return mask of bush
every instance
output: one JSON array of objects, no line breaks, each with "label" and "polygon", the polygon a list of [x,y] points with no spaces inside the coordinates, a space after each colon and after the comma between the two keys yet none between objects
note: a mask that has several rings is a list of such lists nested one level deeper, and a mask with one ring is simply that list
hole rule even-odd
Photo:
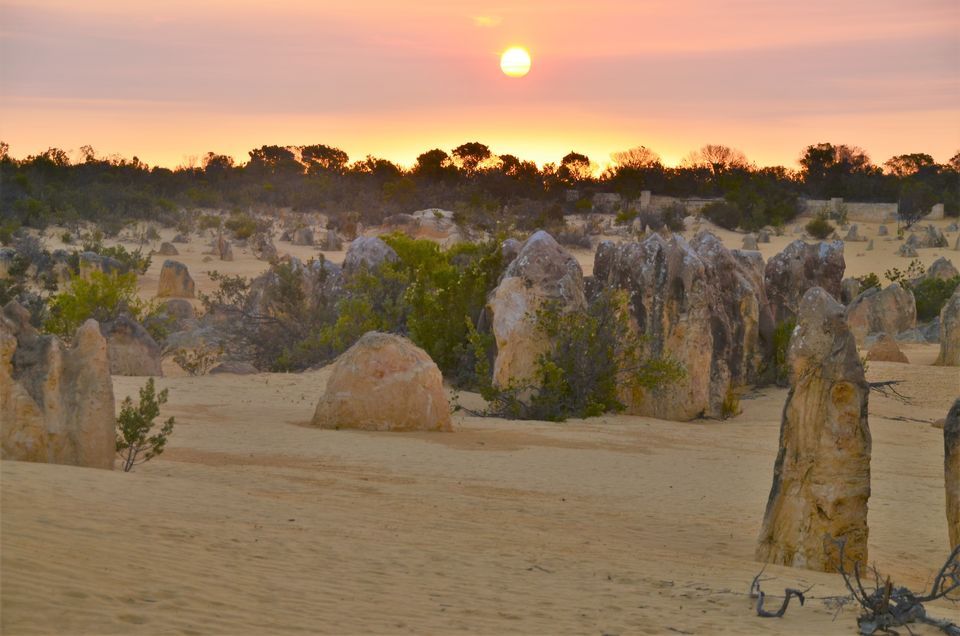
[{"label": "bush", "polygon": [[788,364],[787,355],[792,334],[796,326],[796,322],[793,318],[779,322],[775,328],[773,339],[773,360],[774,382],[780,386],[788,386]]},{"label": "bush", "polygon": [[815,238],[823,240],[832,235],[836,228],[828,221],[824,215],[819,215],[805,225],[806,232]]},{"label": "bush", "polygon": [[673,202],[662,211],[661,216],[664,224],[671,232],[681,232],[685,230],[684,220],[687,215],[687,211],[686,206],[678,202]]},{"label": "bush", "polygon": [[224,226],[233,233],[236,239],[243,240],[252,236],[258,229],[258,225],[256,220],[250,216],[245,214],[240,214],[229,217]]},{"label": "bush", "polygon": [[173,361],[183,370],[191,376],[205,375],[218,363],[223,351],[221,347],[204,344],[195,349],[186,349],[182,348],[177,350],[173,357]]},{"label": "bush", "polygon": [[175,420],[173,416],[168,418],[157,433],[151,435],[154,425],[154,420],[160,415],[160,407],[168,401],[168,388],[156,393],[154,379],[150,378],[147,383],[139,392],[140,401],[135,407],[129,395],[124,399],[117,421],[116,450],[122,461],[122,469],[127,473],[136,465],[147,461],[163,452],[169,436],[172,432]]},{"label": "bush", "polygon": [[946,280],[938,278],[925,278],[914,284],[913,291],[916,301],[917,318],[921,321],[929,321],[939,316],[941,310],[960,283],[960,275]]},{"label": "bush", "polygon": [[874,273],[869,273],[856,278],[860,286],[860,294],[870,289],[875,287],[879,288],[881,285],[879,277]]},{"label": "bush", "polygon": [[150,254],[144,254],[139,246],[135,251],[128,251],[122,244],[108,247],[103,244],[103,234],[99,231],[84,239],[82,246],[82,251],[91,252],[117,260],[127,269],[142,275],[149,269],[152,261]]},{"label": "bush", "polygon": [[[628,392],[659,387],[682,377],[683,371],[675,362],[662,359],[644,359],[642,352],[642,339],[630,328],[625,293],[608,290],[599,295],[585,312],[563,312],[555,303],[546,303],[536,314],[537,327],[550,343],[550,350],[538,359],[536,374],[530,384],[514,385],[502,389],[492,386],[489,379],[489,358],[486,351],[477,350],[478,375],[486,380],[480,392],[488,402],[490,414],[512,418],[562,421],[570,417],[590,417],[625,408],[619,399],[620,391]],[[470,337],[475,347],[483,346],[484,342],[475,331]]]},{"label": "bush", "polygon": [[701,212],[702,216],[706,218],[715,224],[727,230],[735,230],[739,226],[741,219],[741,211],[737,206],[726,201],[715,201],[706,205]]},{"label": "bush", "polygon": [[913,282],[923,276],[925,272],[925,268],[919,259],[912,259],[905,270],[901,270],[895,267],[885,272],[884,277],[891,283],[896,283],[905,289],[909,289]]},{"label": "bush", "polygon": [[202,214],[197,220],[197,226],[200,230],[215,229],[220,229],[222,220],[219,215],[212,214]]},{"label": "bush", "polygon": [[141,321],[152,308],[137,297],[137,275],[132,272],[116,275],[92,271],[90,280],[74,279],[66,291],[52,297],[49,307],[50,315],[45,325],[46,330],[65,339],[71,338],[78,327],[88,319],[92,318],[100,322],[112,320],[124,313],[129,314],[134,320]]}]

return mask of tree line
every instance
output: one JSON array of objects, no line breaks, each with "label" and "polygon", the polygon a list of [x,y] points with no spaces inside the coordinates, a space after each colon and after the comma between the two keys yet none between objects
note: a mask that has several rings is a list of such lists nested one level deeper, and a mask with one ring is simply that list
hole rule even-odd
[{"label": "tree line", "polygon": [[[151,167],[136,158],[98,156],[91,146],[83,146],[75,162],[64,149],[54,148],[19,160],[10,156],[8,144],[0,142],[0,214],[7,233],[17,226],[40,227],[90,220],[116,230],[132,220],[157,220],[173,226],[198,209],[217,208],[240,212],[266,212],[280,208],[337,215],[352,214],[364,224],[378,224],[390,215],[427,207],[443,207],[459,213],[462,219],[483,226],[503,217],[526,219],[534,225],[566,213],[589,211],[593,193],[616,192],[625,201],[635,200],[643,190],[676,197],[723,197],[740,211],[743,227],[783,223],[799,212],[798,199],[842,197],[850,201],[899,202],[902,211],[915,211],[942,202],[948,215],[960,214],[960,151],[942,165],[925,153],[898,154],[878,166],[860,147],[820,143],[808,146],[801,152],[798,169],[755,166],[741,151],[722,145],[706,145],[688,155],[678,167],[665,166],[656,152],[641,145],[612,155],[612,164],[601,172],[584,153],[570,152],[558,162],[541,166],[510,154],[497,155],[484,143],[470,141],[448,151],[433,148],[421,154],[409,169],[373,155],[352,162],[344,150],[322,144],[299,146],[266,145],[249,151],[249,160],[241,165],[228,155],[209,152],[197,164],[175,168]],[[571,189],[579,192],[579,198],[567,196]]]}]

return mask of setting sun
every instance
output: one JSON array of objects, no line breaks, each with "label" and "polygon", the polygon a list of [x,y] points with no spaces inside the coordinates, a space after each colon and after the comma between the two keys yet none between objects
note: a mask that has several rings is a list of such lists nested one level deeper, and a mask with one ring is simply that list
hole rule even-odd
[{"label": "setting sun", "polygon": [[512,77],[523,77],[529,72],[531,65],[531,59],[528,51],[522,47],[512,47],[503,52],[501,57],[500,64],[501,69],[505,75]]}]

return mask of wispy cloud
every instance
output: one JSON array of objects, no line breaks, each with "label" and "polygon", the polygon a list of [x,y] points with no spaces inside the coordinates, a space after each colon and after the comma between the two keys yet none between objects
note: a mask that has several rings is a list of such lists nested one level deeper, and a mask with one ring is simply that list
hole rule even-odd
[{"label": "wispy cloud", "polygon": [[483,28],[490,28],[495,27],[501,24],[502,18],[498,16],[484,15],[476,16],[471,18],[475,26]]}]

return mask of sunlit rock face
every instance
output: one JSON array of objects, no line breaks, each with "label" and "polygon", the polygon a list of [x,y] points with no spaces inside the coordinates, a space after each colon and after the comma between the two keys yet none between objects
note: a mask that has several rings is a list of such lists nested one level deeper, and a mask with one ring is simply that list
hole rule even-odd
[{"label": "sunlit rock face", "polygon": [[112,469],[115,455],[115,423],[114,400],[107,345],[96,321],[90,319],[77,330],[71,347],[67,347],[56,336],[39,334],[28,323],[28,316],[23,308],[11,301],[0,315],[0,457],[5,459]]},{"label": "sunlit rock face", "polygon": [[940,311],[940,349],[936,364],[943,366],[960,366],[960,286],[958,286],[951,297]]},{"label": "sunlit rock face", "polygon": [[868,335],[882,333],[894,336],[899,333],[916,327],[916,304],[913,292],[894,283],[881,290],[875,287],[867,290],[856,297],[847,308],[847,320],[852,332],[859,343],[863,343]]},{"label": "sunlit rock face", "polygon": [[762,283],[763,262],[758,252],[729,251],[711,232],[700,232],[689,244],[679,235],[663,236],[655,233],[642,241],[616,245],[608,242],[600,243],[595,257],[594,284],[595,289],[619,289],[627,292],[632,327],[642,336],[646,356],[672,359],[685,369],[684,378],[654,390],[637,390],[621,396],[629,412],[666,419],[684,421],[699,417],[722,417],[727,415],[724,404],[733,390],[758,379],[766,342],[772,332],[772,319],[768,311]]},{"label": "sunlit rock face", "polygon": [[867,418],[869,389],[858,354],[855,340],[846,323],[843,306],[822,288],[812,288],[804,295],[799,309],[798,324],[792,336],[788,351],[790,389],[782,416],[779,451],[756,554],[759,561],[831,572],[839,565],[839,550],[833,539],[845,541],[846,568],[856,562],[867,563],[867,505],[870,494],[871,438]]},{"label": "sunlit rock face", "polygon": [[330,429],[358,429],[378,431],[451,431],[450,409],[440,370],[427,353],[405,338],[390,334],[369,331],[335,361],[324,393],[318,403],[313,420],[313,426]]},{"label": "sunlit rock face", "polygon": [[497,288],[492,292],[487,305],[497,349],[493,372],[494,385],[504,387],[534,382],[538,357],[548,349],[549,342],[536,326],[536,312],[547,302],[556,302],[561,312],[582,311],[586,308],[583,273],[576,259],[564,250],[548,232],[538,231],[525,242],[506,270]]},{"label": "sunlit rock face", "polygon": [[944,431],[946,509],[951,549],[960,545],[960,398],[958,398],[951,407],[944,424]]}]

